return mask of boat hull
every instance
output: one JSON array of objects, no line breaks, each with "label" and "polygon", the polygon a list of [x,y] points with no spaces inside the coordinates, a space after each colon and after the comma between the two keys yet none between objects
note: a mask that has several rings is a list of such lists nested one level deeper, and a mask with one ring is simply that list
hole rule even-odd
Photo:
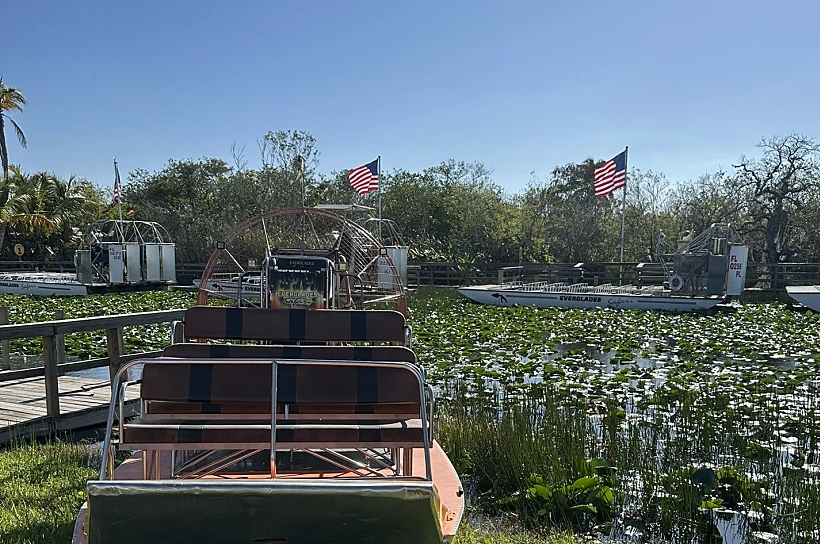
[{"label": "boat hull", "polygon": [[126,482],[94,481],[88,483],[88,543],[142,544],[146,542],[195,542],[199,544],[300,543],[331,542],[339,544],[370,542],[387,542],[401,544],[442,543],[442,535],[436,522],[439,505],[437,491],[430,481],[394,482],[351,481],[223,480],[180,481],[176,479]]},{"label": "boat hull", "polygon": [[692,297],[643,294],[628,294],[597,292],[580,293],[549,291],[520,291],[495,285],[486,285],[457,288],[461,294],[474,301],[482,304],[500,306],[510,306],[561,307],[587,309],[604,308],[650,310],[690,311],[710,309],[724,301],[719,297]]},{"label": "boat hull", "polygon": [[24,294],[40,296],[80,296],[89,295],[87,286],[79,283],[58,283],[29,281],[8,279],[0,279],[0,293],[11,294]]},{"label": "boat hull", "polygon": [[816,312],[820,312],[820,286],[816,285],[810,286],[789,286],[785,288],[789,296],[801,304]]}]

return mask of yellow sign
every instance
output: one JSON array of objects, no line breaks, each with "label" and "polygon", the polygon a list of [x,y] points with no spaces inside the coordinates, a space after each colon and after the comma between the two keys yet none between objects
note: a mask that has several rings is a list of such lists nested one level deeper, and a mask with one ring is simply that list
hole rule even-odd
[{"label": "yellow sign", "polygon": [[25,248],[22,244],[18,243],[14,245],[14,253],[18,256],[23,256],[25,252]]}]

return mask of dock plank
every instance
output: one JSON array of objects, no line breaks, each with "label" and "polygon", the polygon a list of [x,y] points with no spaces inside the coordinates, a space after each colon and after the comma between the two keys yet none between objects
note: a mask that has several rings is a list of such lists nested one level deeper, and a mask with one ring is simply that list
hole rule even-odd
[{"label": "dock plank", "polygon": [[[109,381],[79,376],[64,376],[58,376],[58,387],[60,395],[60,417],[50,418],[47,413],[44,377],[27,377],[0,382],[0,446],[16,439],[26,439],[51,435],[55,432],[67,432],[104,424],[107,416],[111,395]],[[139,386],[130,386],[126,393],[126,403],[128,416],[138,413]]]}]

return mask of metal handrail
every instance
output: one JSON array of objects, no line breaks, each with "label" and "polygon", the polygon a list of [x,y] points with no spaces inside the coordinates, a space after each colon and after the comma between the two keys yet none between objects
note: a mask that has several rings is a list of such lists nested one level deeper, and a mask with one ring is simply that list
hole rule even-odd
[{"label": "metal handrail", "polygon": [[[151,359],[137,359],[124,364],[117,371],[112,382],[112,392],[117,391],[111,397],[106,425],[106,434],[103,444],[103,453],[100,471],[100,479],[104,481],[109,470],[109,452],[113,454],[112,445],[112,433],[116,409],[124,395],[127,385],[122,383],[122,378],[130,368],[138,364],[225,364],[225,362],[263,365],[268,364],[272,365],[271,440],[271,476],[275,478],[276,425],[278,386],[278,366],[302,364],[324,366],[328,365],[378,367],[388,368],[395,367],[405,368],[414,373],[419,382],[420,417],[422,426],[425,458],[426,480],[432,481],[431,446],[432,439],[426,399],[427,387],[422,372],[418,366],[411,363],[398,361],[358,361],[344,360],[286,359],[202,358],[181,359],[177,358],[155,358]],[[122,438],[122,411],[119,418],[120,427],[120,438]],[[113,481],[113,457],[110,473]],[[431,412],[434,399],[430,398]]]}]

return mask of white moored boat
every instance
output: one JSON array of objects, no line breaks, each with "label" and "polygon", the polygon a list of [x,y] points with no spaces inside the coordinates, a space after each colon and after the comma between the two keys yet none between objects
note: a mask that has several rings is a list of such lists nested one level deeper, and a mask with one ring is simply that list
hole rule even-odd
[{"label": "white moored boat", "polygon": [[73,296],[148,289],[161,287],[176,283],[175,260],[175,247],[165,229],[157,223],[140,221],[102,220],[88,225],[83,240],[83,248],[75,252],[76,273],[54,272],[0,272],[0,293],[46,296]]},{"label": "white moored boat", "polygon": [[820,285],[812,285],[810,286],[790,286],[786,287],[787,293],[795,300],[810,309],[816,312],[820,312]]},{"label": "white moored boat", "polygon": [[76,274],[72,273],[22,272],[10,272],[8,273],[0,273],[0,293],[25,294],[44,296],[65,296],[88,295],[88,290],[87,286],[77,281]]},{"label": "white moored boat", "polygon": [[748,250],[731,225],[716,223],[696,236],[682,237],[670,263],[663,262],[663,285],[640,287],[635,286],[591,285],[587,283],[560,283],[540,281],[526,283],[518,281],[488,285],[460,287],[458,291],[470,299],[483,304],[502,306],[564,307],[589,309],[598,308],[687,311],[710,309],[726,301],[728,296],[738,296],[744,288]]},{"label": "white moored boat", "polygon": [[724,301],[722,296],[697,297],[691,296],[673,296],[669,290],[658,287],[637,288],[632,286],[620,287],[610,285],[592,286],[585,284],[576,284],[535,282],[527,284],[484,285],[458,288],[460,293],[477,302],[490,305],[509,306],[517,305],[523,306],[583,308],[587,309],[605,308],[685,311],[709,309]]}]

